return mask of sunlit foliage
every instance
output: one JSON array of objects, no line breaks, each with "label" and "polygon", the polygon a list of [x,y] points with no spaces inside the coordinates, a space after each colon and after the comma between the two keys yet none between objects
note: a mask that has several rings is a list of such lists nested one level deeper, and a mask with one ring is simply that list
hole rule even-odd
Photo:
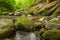
[{"label": "sunlit foliage", "polygon": [[1,11],[6,10],[14,10],[19,9],[32,5],[34,2],[34,0],[3,0],[5,1],[1,0],[0,1],[0,10],[3,10]]}]

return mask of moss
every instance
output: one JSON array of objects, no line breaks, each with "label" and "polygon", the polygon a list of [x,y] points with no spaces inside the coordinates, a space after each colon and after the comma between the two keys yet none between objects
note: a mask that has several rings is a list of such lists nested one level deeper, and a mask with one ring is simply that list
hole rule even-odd
[{"label": "moss", "polygon": [[[16,28],[18,28],[23,29],[23,28],[27,30],[27,29],[31,29],[31,27],[33,24],[29,18],[25,16],[20,16],[22,17],[16,17],[15,21],[17,25]],[[19,23],[19,27],[18,25]],[[21,25],[22,23],[22,27]]]},{"label": "moss", "polygon": [[58,29],[52,29],[54,30],[49,30],[43,33],[43,35],[42,35],[45,40],[59,40],[60,38],[60,30]]},{"label": "moss", "polygon": [[14,29],[14,26],[12,25],[14,25],[12,20],[10,19],[6,19],[2,18],[1,20],[0,18],[0,38],[3,38],[9,36],[10,33],[13,33],[11,31],[15,30]]},{"label": "moss", "polygon": [[42,34],[46,31],[43,27],[42,29],[40,29],[39,33],[42,38]]},{"label": "moss", "polygon": [[17,23],[21,23],[26,25],[30,25],[31,22],[29,18],[25,16],[20,16],[22,17],[16,17],[16,21]]}]

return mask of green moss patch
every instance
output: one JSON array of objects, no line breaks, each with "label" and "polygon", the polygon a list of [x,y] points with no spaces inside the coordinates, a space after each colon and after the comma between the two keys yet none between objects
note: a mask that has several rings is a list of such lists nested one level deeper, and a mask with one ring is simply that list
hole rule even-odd
[{"label": "green moss patch", "polygon": [[44,33],[42,34],[44,35],[42,35],[45,40],[59,40],[60,38],[60,30],[56,29],[52,29],[54,30],[49,30]]}]

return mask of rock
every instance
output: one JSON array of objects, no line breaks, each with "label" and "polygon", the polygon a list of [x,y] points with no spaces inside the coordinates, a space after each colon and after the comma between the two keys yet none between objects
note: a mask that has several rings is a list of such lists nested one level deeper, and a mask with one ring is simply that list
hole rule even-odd
[{"label": "rock", "polygon": [[2,18],[1,20],[0,18],[0,38],[4,38],[9,36],[12,32],[14,29],[14,25],[12,20],[10,19],[6,19]]},{"label": "rock", "polygon": [[14,13],[13,12],[9,12],[8,15],[13,15]]},{"label": "rock", "polygon": [[46,18],[44,17],[42,18],[40,18],[39,21],[42,21]]},{"label": "rock", "polygon": [[56,23],[54,23],[50,22],[52,23],[47,23],[45,26],[46,29],[56,29],[54,28],[60,29],[60,24]]},{"label": "rock", "polygon": [[44,40],[59,40],[60,38],[60,30],[58,29],[54,29],[52,30],[48,30],[43,33],[42,36]]},{"label": "rock", "polygon": [[43,26],[41,25],[44,25],[40,22],[38,22],[34,23],[34,26],[32,27],[34,30],[35,31],[39,31]]},{"label": "rock", "polygon": [[42,22],[49,23],[47,22],[53,18],[47,17],[43,17],[38,20]]},{"label": "rock", "polygon": [[20,17],[16,17],[15,20],[16,25],[17,23],[16,28],[21,28],[19,30],[23,29],[24,30],[29,30],[27,31],[31,30],[33,23],[28,17],[24,16],[18,16]]},{"label": "rock", "polygon": [[53,18],[49,21],[56,22],[60,19],[56,17],[54,18]]}]

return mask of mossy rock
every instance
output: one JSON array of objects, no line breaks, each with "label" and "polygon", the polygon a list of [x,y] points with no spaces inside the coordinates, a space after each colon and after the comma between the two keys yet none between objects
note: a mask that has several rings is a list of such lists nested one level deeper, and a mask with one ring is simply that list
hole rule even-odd
[{"label": "mossy rock", "polygon": [[53,16],[49,16],[51,17],[47,17],[43,20],[41,21],[44,22],[44,25],[46,29],[54,29],[55,28],[60,29],[60,23],[59,19],[60,21],[59,17]]},{"label": "mossy rock", "polygon": [[30,27],[34,24],[32,22],[28,17],[24,16],[19,16],[15,18],[15,20],[16,28],[20,30],[21,29],[27,29],[25,30],[30,29],[33,27]]},{"label": "mossy rock", "polygon": [[12,20],[10,19],[6,19],[2,18],[1,20],[0,18],[0,38],[4,38],[9,36],[12,32],[14,29],[14,25]]},{"label": "mossy rock", "polygon": [[46,31],[43,27],[42,29],[40,29],[39,33],[42,38],[42,34]]},{"label": "mossy rock", "polygon": [[52,22],[51,23],[47,23],[45,26],[46,29],[54,29],[55,28],[60,29],[60,24]]},{"label": "mossy rock", "polygon": [[58,29],[52,29],[54,30],[49,30],[43,33],[43,35],[42,35],[45,40],[59,40],[60,38],[60,30]]}]

